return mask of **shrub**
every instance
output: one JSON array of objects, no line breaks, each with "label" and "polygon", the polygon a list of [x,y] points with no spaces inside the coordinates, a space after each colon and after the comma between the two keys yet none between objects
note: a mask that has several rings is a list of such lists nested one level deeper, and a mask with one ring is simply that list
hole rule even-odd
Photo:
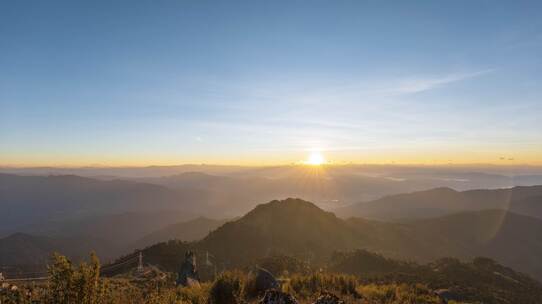
[{"label": "shrub", "polygon": [[242,298],[244,289],[244,278],[242,273],[236,271],[232,272],[227,271],[221,274],[214,282],[210,290],[209,295],[209,304],[237,304],[242,302]]},{"label": "shrub", "polygon": [[343,295],[350,295],[357,296],[356,288],[358,284],[358,281],[355,276],[334,274],[319,273],[315,273],[307,276],[301,276],[297,275],[292,277],[289,281],[283,288],[286,291],[293,291],[297,294],[303,297],[308,297],[322,291],[333,291]]},{"label": "shrub", "polygon": [[258,262],[259,266],[271,272],[275,276],[281,276],[287,274],[307,274],[311,271],[308,263],[294,257],[289,256],[285,255],[275,255],[259,259]]},{"label": "shrub", "polygon": [[207,304],[209,300],[209,295],[211,287],[211,283],[203,283],[198,286],[183,287],[177,288],[177,297],[179,300],[193,304]]},{"label": "shrub", "polygon": [[99,260],[95,254],[91,252],[90,263],[83,262],[76,267],[64,256],[54,253],[52,260],[52,264],[47,268],[50,276],[47,294],[48,300],[52,303],[65,304],[63,303],[97,304],[103,302],[104,288],[104,284],[99,280],[100,268]]},{"label": "shrub", "polygon": [[396,304],[439,304],[443,302],[435,295],[425,286],[420,284],[411,285],[403,284],[398,285],[396,284],[390,284],[382,285],[370,284],[368,285],[362,285],[357,287],[357,292],[364,298],[370,302]]}]

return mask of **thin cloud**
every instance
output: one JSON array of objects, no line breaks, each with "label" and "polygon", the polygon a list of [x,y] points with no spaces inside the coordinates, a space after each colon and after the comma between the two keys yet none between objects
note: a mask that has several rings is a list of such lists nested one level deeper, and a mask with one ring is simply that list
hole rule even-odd
[{"label": "thin cloud", "polygon": [[399,82],[396,88],[389,91],[394,92],[398,94],[410,94],[422,92],[438,88],[443,86],[449,84],[484,75],[490,73],[494,71],[494,69],[489,69],[475,72],[456,74],[452,74],[440,77],[418,78],[404,80]]}]

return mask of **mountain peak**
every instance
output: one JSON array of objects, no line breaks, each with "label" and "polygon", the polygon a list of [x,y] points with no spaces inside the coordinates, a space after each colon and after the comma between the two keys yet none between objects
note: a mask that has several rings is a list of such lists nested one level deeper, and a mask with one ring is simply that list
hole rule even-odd
[{"label": "mountain peak", "polygon": [[243,218],[248,219],[252,218],[267,217],[275,215],[279,216],[282,215],[289,217],[301,216],[306,215],[318,215],[318,214],[336,217],[331,213],[327,212],[321,209],[317,206],[314,203],[297,198],[289,198],[282,200],[275,200],[256,206],[253,210],[246,214]]},{"label": "mountain peak", "polygon": [[267,203],[258,205],[256,208],[260,207],[261,206],[271,206],[277,208],[284,207],[290,207],[297,206],[295,207],[315,208],[320,210],[322,210],[313,203],[299,198],[292,198],[290,197],[283,200],[274,200]]},{"label": "mountain peak", "polygon": [[[256,256],[266,256],[272,253],[291,254],[306,254],[312,251],[317,259],[323,259],[336,250],[356,248],[364,242],[364,237],[360,237],[346,222],[338,218],[332,213],[324,211],[311,202],[295,198],[288,198],[283,200],[275,200],[258,206],[238,220],[229,222],[212,232],[197,245],[224,258],[234,265],[242,265]],[[238,248],[241,241],[244,245],[243,251]]]},{"label": "mountain peak", "polygon": [[438,187],[425,191],[426,192],[446,192],[453,193],[457,193],[459,192],[449,187]]},{"label": "mountain peak", "polygon": [[4,238],[3,240],[9,241],[28,240],[36,238],[36,237],[30,235],[25,233],[20,232],[16,232],[14,233],[9,235]]}]

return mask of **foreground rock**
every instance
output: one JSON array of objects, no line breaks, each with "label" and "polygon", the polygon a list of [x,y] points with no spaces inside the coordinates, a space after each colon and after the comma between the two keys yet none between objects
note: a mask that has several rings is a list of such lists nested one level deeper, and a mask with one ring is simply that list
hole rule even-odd
[{"label": "foreground rock", "polygon": [[440,298],[441,302],[445,304],[450,302],[451,301],[461,301],[462,299],[455,293],[453,289],[440,289],[433,292]]},{"label": "foreground rock", "polygon": [[313,304],[343,304],[345,303],[341,300],[334,294],[327,292],[322,292]]},{"label": "foreground rock", "polygon": [[264,297],[260,300],[259,304],[298,304],[298,301],[291,295],[278,290],[273,289],[271,290],[267,290],[265,293]]},{"label": "foreground rock", "polygon": [[196,262],[196,257],[194,252],[188,251],[185,255],[185,259],[178,272],[177,285],[186,286],[199,286],[199,276],[197,271]]},{"label": "foreground rock", "polygon": [[280,286],[278,282],[275,278],[270,272],[265,269],[261,268],[257,268],[257,273],[255,281],[255,285],[256,289],[259,293],[262,293],[270,289],[278,289]]}]

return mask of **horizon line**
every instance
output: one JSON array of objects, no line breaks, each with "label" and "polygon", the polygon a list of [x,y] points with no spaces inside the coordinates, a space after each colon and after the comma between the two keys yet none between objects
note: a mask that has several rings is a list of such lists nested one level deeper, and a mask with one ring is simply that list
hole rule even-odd
[{"label": "horizon line", "polygon": [[[269,167],[308,166],[315,166],[297,162],[289,163],[265,164],[237,164],[203,163],[188,163],[166,164],[117,165],[103,165],[99,164],[79,165],[72,165],[64,164],[52,165],[0,164],[0,170],[5,169],[45,169],[49,168],[54,169],[136,169],[162,167],[162,168],[169,167],[197,166],[222,167],[232,167],[255,168]],[[367,162],[328,162],[317,166],[323,167],[356,166],[396,166],[419,167],[481,167],[485,166],[496,167],[538,167],[542,168],[542,163],[515,163],[511,164],[487,163],[452,163],[413,163],[389,162],[385,163]]]}]

